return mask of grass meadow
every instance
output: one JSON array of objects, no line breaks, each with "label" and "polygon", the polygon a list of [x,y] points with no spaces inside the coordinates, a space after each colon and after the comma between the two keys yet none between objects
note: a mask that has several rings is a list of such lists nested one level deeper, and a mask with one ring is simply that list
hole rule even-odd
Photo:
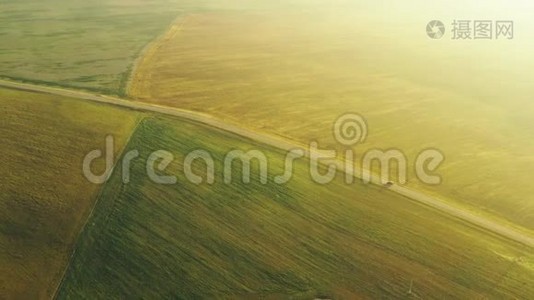
[{"label": "grass meadow", "polygon": [[[383,7],[378,4],[362,7],[340,1],[337,5],[310,5],[303,9],[269,9],[243,12],[225,11],[212,11],[189,16],[180,32],[159,43],[152,56],[141,64],[134,75],[129,95],[139,100],[204,112],[246,127],[283,136],[306,144],[315,139],[325,148],[343,150],[332,138],[333,123],[338,116],[348,112],[358,112],[367,119],[369,128],[368,140],[355,148],[360,155],[371,149],[400,149],[406,154],[412,167],[417,155],[425,148],[438,148],[447,158],[438,171],[444,181],[439,186],[421,185],[410,169],[408,186],[484,215],[501,218],[532,231],[534,227],[534,189],[529,176],[534,165],[534,124],[531,117],[534,111],[531,99],[534,61],[527,50],[534,48],[531,35],[523,29],[523,36],[510,41],[459,41],[448,38],[437,41],[429,39],[424,32],[428,16],[436,15],[453,19],[451,6],[439,6],[440,12],[424,3],[412,12],[399,4]],[[505,11],[524,27],[529,23],[529,10],[509,10]],[[480,11],[467,5],[463,14],[498,16],[488,8]]]},{"label": "grass meadow", "polygon": [[[80,237],[76,252],[59,293],[59,299],[122,299],[126,297],[159,299],[182,298],[282,298],[308,299],[321,296],[336,299],[409,297],[408,290],[413,279],[412,292],[421,298],[474,299],[487,297],[506,298],[528,298],[534,291],[530,283],[534,275],[534,258],[527,248],[499,239],[406,199],[382,187],[361,184],[345,185],[341,175],[330,185],[316,185],[309,177],[306,159],[297,161],[293,179],[283,186],[274,184],[271,177],[265,186],[255,179],[249,184],[240,183],[241,168],[238,163],[233,170],[234,183],[227,185],[222,182],[222,162],[227,151],[234,149],[262,149],[268,154],[270,175],[283,174],[284,154],[219,130],[173,119],[161,118],[146,118],[138,127],[126,149],[139,151],[141,155],[131,163],[131,183],[123,184],[121,177],[121,168],[117,166],[108,184],[104,187],[93,216]],[[200,149],[209,151],[217,164],[215,185],[189,183],[183,173],[183,159],[188,152]],[[176,160],[161,175],[177,175],[177,185],[162,185],[151,182],[145,172],[147,156],[153,151],[162,149],[172,152]],[[206,172],[200,161],[193,166],[198,175]]]},{"label": "grass meadow", "polygon": [[0,62],[0,77],[22,81],[96,91],[104,93],[122,95],[133,63],[144,47],[165,30],[181,12],[180,7],[170,5],[176,2],[171,0],[143,1],[139,0],[127,1],[121,0],[99,1],[34,0],[30,1],[0,1],[3,18],[0,28]]},{"label": "grass meadow", "polygon": [[106,134],[114,134],[118,152],[136,123],[137,114],[109,107],[90,104],[62,97],[0,89],[0,156],[2,160],[0,171],[0,261],[0,299],[48,299],[52,297],[62,276],[76,239],[98,194],[99,186],[89,183],[82,175],[82,160],[89,151],[103,147]]}]

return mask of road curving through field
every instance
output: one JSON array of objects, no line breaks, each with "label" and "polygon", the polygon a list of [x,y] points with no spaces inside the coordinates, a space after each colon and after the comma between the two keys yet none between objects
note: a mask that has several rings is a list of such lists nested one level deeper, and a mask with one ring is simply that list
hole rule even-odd
[{"label": "road curving through field", "polygon": [[[250,139],[256,142],[287,151],[297,148],[306,149],[303,145],[280,137],[262,133],[217,119],[209,115],[192,111],[133,101],[109,96],[94,94],[88,92],[72,90],[0,80],[0,87],[32,92],[51,94],[116,106],[133,110],[156,113],[180,118],[200,123]],[[435,198],[405,187],[397,185],[393,185],[384,188],[401,195],[413,201],[437,210],[443,213],[500,236],[530,247],[534,249],[534,238],[513,228],[454,206]],[[335,164],[338,169],[345,172],[344,162],[336,160]],[[381,185],[381,180],[371,173],[371,183]],[[362,172],[355,172],[354,177],[362,179]],[[310,156],[310,151],[306,150],[306,157]]]}]

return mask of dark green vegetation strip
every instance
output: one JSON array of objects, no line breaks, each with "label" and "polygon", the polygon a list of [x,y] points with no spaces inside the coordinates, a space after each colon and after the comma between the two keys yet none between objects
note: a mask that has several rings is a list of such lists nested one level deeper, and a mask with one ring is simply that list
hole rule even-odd
[{"label": "dark green vegetation strip", "polygon": [[[327,186],[316,185],[309,179],[307,161],[298,161],[294,178],[287,185],[261,184],[255,179],[248,186],[239,182],[225,186],[220,175],[224,154],[231,149],[250,149],[263,147],[224,132],[176,120],[151,118],[141,122],[127,149],[138,149],[142,156],[133,162],[131,182],[125,186],[121,179],[121,168],[116,168],[110,182],[105,186],[95,211],[79,240],[76,253],[59,294],[59,299],[134,298],[157,299],[210,297],[232,297],[245,298],[267,296],[279,297],[291,295],[300,298],[326,296],[338,298],[406,296],[413,279],[413,293],[424,298],[472,298],[490,296],[497,298],[526,298],[534,293],[534,261],[527,249],[494,238],[423,207],[416,205],[381,187],[358,184],[345,185],[341,176]],[[215,185],[195,185],[185,180],[182,163],[185,155],[195,149],[209,149],[217,163],[217,176]],[[145,162],[150,152],[162,149],[172,151],[176,161],[164,172],[179,176],[177,185],[165,186],[152,183],[146,175]],[[281,175],[284,159],[283,154],[271,149],[264,149],[271,159],[269,167],[272,175]],[[234,175],[241,174],[240,167],[236,165]],[[195,167],[201,173],[202,163]]]},{"label": "dark green vegetation strip", "polygon": [[[2,160],[0,170],[0,299],[46,299],[53,295],[62,276],[76,239],[96,198],[99,187],[88,182],[82,174],[82,160],[89,151],[103,147],[106,134],[114,134],[117,155],[137,121],[137,113],[62,97],[4,89],[0,89],[0,156]],[[102,167],[97,165],[95,171]]]}]

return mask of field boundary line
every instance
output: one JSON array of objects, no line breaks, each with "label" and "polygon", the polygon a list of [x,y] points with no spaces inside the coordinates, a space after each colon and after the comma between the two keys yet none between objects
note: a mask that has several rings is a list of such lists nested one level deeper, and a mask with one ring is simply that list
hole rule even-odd
[{"label": "field boundary line", "polygon": [[135,93],[133,92],[129,92],[136,89],[136,83],[145,81],[143,76],[150,76],[150,74],[141,72],[139,71],[145,63],[151,60],[160,49],[163,44],[176,36],[184,27],[190,16],[190,14],[184,14],[174,19],[169,27],[160,35],[147,44],[138,56],[132,66],[125,85],[123,88],[125,96],[129,97]]},{"label": "field boundary line", "polygon": [[[81,225],[80,230],[75,239],[72,250],[59,282],[52,298],[56,300],[62,287],[66,276],[76,255],[77,251],[77,247],[88,225],[90,220],[93,218],[94,212],[102,197],[103,192],[106,186],[107,182],[102,184],[87,216],[84,223]],[[117,155],[111,170],[110,175],[110,179],[116,169],[117,164],[120,162],[125,152],[129,145],[132,138],[137,131],[140,125],[147,116],[140,116],[137,121],[130,134],[125,142],[123,147]]]},{"label": "field boundary line", "polygon": [[[0,87],[15,89],[25,91],[57,95],[91,101],[97,103],[106,104],[133,110],[149,112],[175,117],[192,121],[235,134],[272,147],[287,151],[302,147],[299,143],[281,137],[259,132],[218,119],[210,115],[188,110],[140,102],[109,96],[93,94],[86,92],[19,83],[0,80]],[[529,234],[517,230],[510,226],[501,224],[463,209],[454,206],[436,198],[432,197],[403,186],[395,185],[387,189],[413,201],[433,208],[450,216],[455,217],[497,235],[530,247],[534,249],[534,238]],[[371,178],[371,183],[382,186],[380,178],[366,170],[360,172],[354,172],[354,176],[361,180],[364,174]],[[347,173],[343,161],[335,161],[336,165],[340,171]],[[306,157],[310,158],[310,152],[306,150]]]}]

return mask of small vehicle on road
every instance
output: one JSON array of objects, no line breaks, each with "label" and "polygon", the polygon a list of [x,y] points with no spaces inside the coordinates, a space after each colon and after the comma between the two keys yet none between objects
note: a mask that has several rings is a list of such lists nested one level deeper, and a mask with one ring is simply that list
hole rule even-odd
[{"label": "small vehicle on road", "polygon": [[385,187],[389,188],[393,186],[394,184],[394,182],[390,181],[389,181],[385,183],[384,186]]}]

